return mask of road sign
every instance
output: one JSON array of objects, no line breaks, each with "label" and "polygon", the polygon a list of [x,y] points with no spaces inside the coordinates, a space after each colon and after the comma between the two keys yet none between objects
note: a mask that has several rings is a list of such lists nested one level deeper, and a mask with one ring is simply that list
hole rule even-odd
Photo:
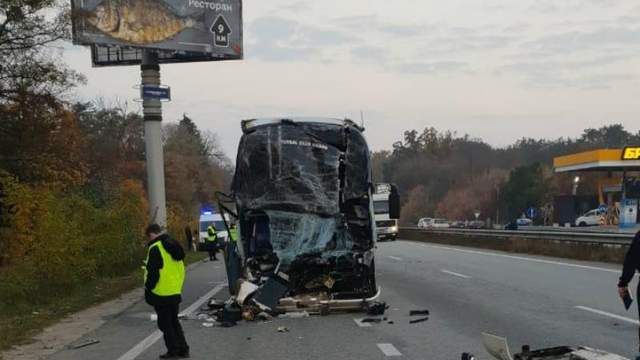
[{"label": "road sign", "polygon": [[85,45],[100,45],[154,49],[155,50],[182,51],[193,53],[209,54],[215,58],[219,57],[241,59],[243,55],[242,0],[72,0],[74,43]]},{"label": "road sign", "polygon": [[171,99],[171,93],[169,87],[158,86],[148,85],[143,85],[141,88],[141,96],[143,100],[155,99],[158,100],[163,100],[167,101]]},{"label": "road sign", "polygon": [[607,212],[608,210],[608,208],[606,204],[602,204],[598,207],[598,211],[602,213]]},{"label": "road sign", "polygon": [[532,219],[536,217],[537,215],[537,210],[533,207],[531,207],[527,209],[527,213],[526,213],[528,218]]},{"label": "road sign", "polygon": [[229,37],[232,32],[232,30],[223,15],[218,15],[211,29],[214,34],[214,45],[220,47],[229,47]]}]

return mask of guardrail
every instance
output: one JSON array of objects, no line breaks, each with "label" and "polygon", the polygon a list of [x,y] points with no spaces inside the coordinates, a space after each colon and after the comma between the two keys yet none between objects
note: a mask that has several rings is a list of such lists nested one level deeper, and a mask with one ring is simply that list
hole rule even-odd
[{"label": "guardrail", "polygon": [[635,234],[625,233],[611,233],[568,231],[555,231],[551,230],[547,231],[537,230],[502,230],[480,229],[460,229],[444,228],[440,229],[413,227],[401,227],[399,231],[410,231],[447,235],[462,235],[472,237],[511,238],[517,238],[536,239],[567,242],[586,243],[605,245],[629,245]]}]

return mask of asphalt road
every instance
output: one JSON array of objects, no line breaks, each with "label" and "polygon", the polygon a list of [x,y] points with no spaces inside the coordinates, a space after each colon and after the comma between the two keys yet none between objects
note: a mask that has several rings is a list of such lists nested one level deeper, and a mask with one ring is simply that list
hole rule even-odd
[{"label": "asphalt road", "polygon": [[[413,359],[459,359],[462,352],[472,352],[480,359],[489,359],[482,346],[480,333],[484,331],[508,337],[513,350],[517,351],[522,344],[530,344],[533,348],[560,345],[580,344],[603,349],[629,357],[635,356],[637,340],[636,311],[625,312],[616,295],[617,266],[529,256],[523,256],[480,250],[398,241],[379,244],[376,260],[379,284],[383,290],[381,299],[391,305],[386,315],[394,324],[384,323],[363,326],[356,321],[363,314],[345,314],[297,319],[281,319],[264,323],[243,323],[228,329],[203,327],[203,320],[184,320],[183,324],[192,352],[192,359],[259,359],[263,360],[304,359],[383,359],[390,357]],[[99,339],[100,343],[76,350],[65,350],[50,358],[63,360],[86,359],[154,359],[165,350],[153,321],[149,319],[152,309],[141,302],[111,319],[96,331],[85,337]],[[222,264],[206,262],[189,271],[182,309],[194,309],[212,293],[222,300],[227,297],[226,289],[220,285],[224,279]],[[409,325],[409,310],[428,309],[432,313],[428,321]],[[290,331],[286,333],[277,332],[278,326],[286,326]]]}]

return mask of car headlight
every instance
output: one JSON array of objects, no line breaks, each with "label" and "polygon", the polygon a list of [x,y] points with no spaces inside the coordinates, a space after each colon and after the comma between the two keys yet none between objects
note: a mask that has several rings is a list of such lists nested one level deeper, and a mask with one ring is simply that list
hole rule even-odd
[{"label": "car headlight", "polygon": [[390,228],[391,232],[397,232],[398,230],[398,226],[393,226]]}]

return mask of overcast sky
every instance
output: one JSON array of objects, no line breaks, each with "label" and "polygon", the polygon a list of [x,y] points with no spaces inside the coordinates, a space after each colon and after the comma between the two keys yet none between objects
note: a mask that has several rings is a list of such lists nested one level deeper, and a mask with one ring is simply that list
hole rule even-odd
[{"label": "overcast sky", "polygon": [[[550,138],[579,135],[584,128],[620,123],[633,132],[640,131],[640,2],[633,0],[328,0],[320,1],[272,0],[244,0],[245,61],[170,65],[162,66],[163,83],[172,86],[173,101],[165,105],[165,120],[174,122],[186,112],[201,128],[217,132],[226,153],[233,159],[240,135],[239,121],[246,118],[301,115],[360,118],[360,110],[364,112],[367,138],[373,150],[390,148],[404,130],[429,126],[482,138],[492,145],[503,146],[523,137]],[[86,75],[89,83],[77,92],[84,100],[99,97],[131,102],[130,107],[137,109],[135,84],[139,83],[139,67],[92,69],[88,49],[70,45],[63,55],[71,67]]]}]

